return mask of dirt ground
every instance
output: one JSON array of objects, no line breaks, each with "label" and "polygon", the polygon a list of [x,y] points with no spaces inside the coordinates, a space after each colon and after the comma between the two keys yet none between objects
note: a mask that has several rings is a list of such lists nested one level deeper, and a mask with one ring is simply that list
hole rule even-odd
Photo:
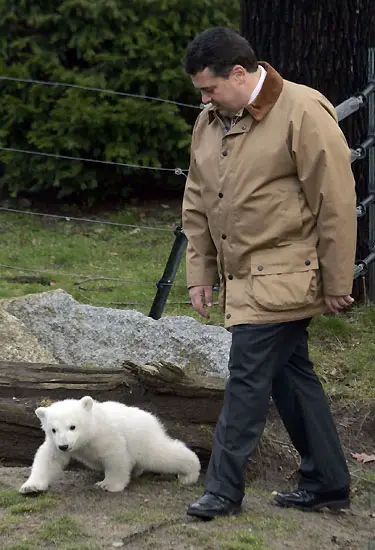
[{"label": "dirt ground", "polygon": [[351,511],[336,513],[330,512],[310,513],[281,509],[272,504],[272,490],[292,486],[295,482],[286,482],[285,473],[274,471],[274,479],[264,479],[249,483],[242,514],[235,518],[228,518],[207,522],[194,521],[186,516],[186,506],[202,494],[202,484],[187,488],[179,486],[174,478],[149,475],[134,480],[125,492],[114,494],[105,493],[93,486],[99,475],[83,469],[73,469],[66,471],[62,480],[53,486],[48,494],[36,497],[26,497],[18,494],[17,489],[28,476],[29,468],[11,467],[0,467],[0,549],[5,550],[30,550],[49,549],[70,550],[91,550],[113,548],[126,548],[130,550],[282,550],[286,549],[321,550],[375,550],[375,467],[371,464],[363,465],[352,461],[350,468],[353,475],[353,498]]}]

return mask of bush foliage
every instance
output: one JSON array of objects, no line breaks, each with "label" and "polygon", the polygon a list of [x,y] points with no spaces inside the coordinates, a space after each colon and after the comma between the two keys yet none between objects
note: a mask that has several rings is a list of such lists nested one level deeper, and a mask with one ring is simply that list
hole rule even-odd
[{"label": "bush foliage", "polygon": [[[0,75],[70,83],[158,97],[198,105],[201,99],[182,69],[182,58],[188,42],[200,31],[213,25],[229,25],[238,29],[239,17],[239,0],[224,3],[220,0],[85,0],[42,0],[38,2],[26,0],[0,0]],[[2,116],[0,146],[42,151],[48,153],[159,167],[188,167],[191,126],[200,111],[161,102],[129,98],[77,89],[15,82],[2,80],[1,85],[0,105]],[[41,196],[50,194],[59,198],[88,195],[97,199],[113,196],[125,196],[138,185],[184,185],[184,178],[168,173],[65,160],[0,151],[2,170],[0,184],[1,190],[13,198],[23,194]]]}]

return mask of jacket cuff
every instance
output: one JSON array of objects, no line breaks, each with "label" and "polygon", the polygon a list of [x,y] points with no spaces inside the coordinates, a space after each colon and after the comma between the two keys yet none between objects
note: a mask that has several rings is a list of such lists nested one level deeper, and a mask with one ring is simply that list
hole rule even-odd
[{"label": "jacket cuff", "polygon": [[216,265],[215,267],[210,269],[206,268],[202,268],[188,269],[187,272],[187,284],[188,288],[195,286],[211,286],[215,285],[219,277]]}]

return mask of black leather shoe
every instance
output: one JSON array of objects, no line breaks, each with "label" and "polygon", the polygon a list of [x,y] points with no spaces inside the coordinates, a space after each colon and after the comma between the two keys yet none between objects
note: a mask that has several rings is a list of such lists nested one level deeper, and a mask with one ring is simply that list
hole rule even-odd
[{"label": "black leather shoe", "polygon": [[316,511],[326,507],[332,510],[338,510],[350,508],[349,489],[344,489],[337,491],[322,493],[316,493],[301,489],[293,492],[277,492],[274,498],[277,504],[282,507],[296,508],[296,509],[304,511]]},{"label": "black leather shoe", "polygon": [[197,517],[203,520],[209,520],[217,517],[238,514],[241,508],[241,504],[233,502],[221,496],[210,493],[205,493],[200,499],[189,506],[187,510],[187,515]]}]

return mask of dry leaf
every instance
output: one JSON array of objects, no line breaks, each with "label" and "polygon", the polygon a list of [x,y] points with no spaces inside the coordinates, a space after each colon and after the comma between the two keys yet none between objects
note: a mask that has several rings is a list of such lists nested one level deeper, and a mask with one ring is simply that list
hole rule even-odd
[{"label": "dry leaf", "polygon": [[351,453],[351,456],[356,460],[364,464],[366,463],[375,462],[375,454],[371,455],[369,455],[365,453]]}]

